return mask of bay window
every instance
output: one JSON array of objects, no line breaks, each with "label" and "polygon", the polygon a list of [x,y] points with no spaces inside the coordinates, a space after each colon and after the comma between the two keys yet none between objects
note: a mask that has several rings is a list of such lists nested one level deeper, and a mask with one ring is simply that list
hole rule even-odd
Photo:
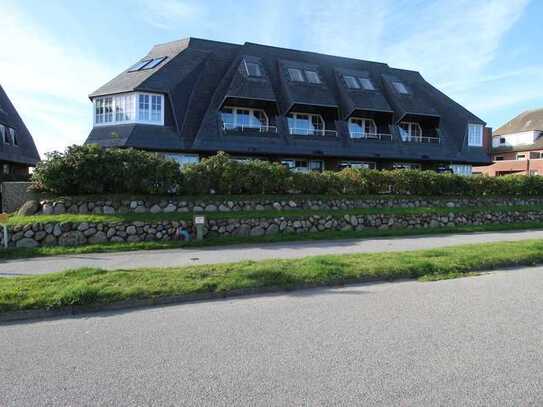
[{"label": "bay window", "polygon": [[130,123],[140,123],[164,125],[164,95],[141,93],[127,93],[112,96],[98,97],[94,99],[94,125],[104,125]]},{"label": "bay window", "polygon": [[325,124],[323,119],[321,115],[317,114],[305,113],[291,113],[287,115],[287,117],[289,130],[290,134],[303,135],[325,135]]},{"label": "bay window", "polygon": [[377,127],[375,122],[373,119],[361,118],[349,118],[349,132],[351,138],[365,138],[377,135]]}]

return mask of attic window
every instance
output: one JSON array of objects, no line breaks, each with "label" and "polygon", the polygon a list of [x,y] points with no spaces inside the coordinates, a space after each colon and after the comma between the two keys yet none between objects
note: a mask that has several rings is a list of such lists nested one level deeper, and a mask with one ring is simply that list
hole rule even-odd
[{"label": "attic window", "polygon": [[409,94],[408,90],[402,82],[395,81],[394,83],[393,81],[393,85],[397,92],[401,94]]},{"label": "attic window", "polygon": [[129,72],[134,72],[144,70],[152,69],[156,67],[162,63],[162,62],[168,58],[164,56],[165,57],[161,57],[152,59],[147,59],[139,62],[132,66],[128,71]]},{"label": "attic window", "polygon": [[294,68],[288,68],[288,73],[291,81],[300,82],[304,82],[304,78],[300,69]]},{"label": "attic window", "polygon": [[245,74],[250,77],[263,77],[262,72],[259,64],[254,62],[248,62],[245,60],[243,60],[242,65],[242,69]]},{"label": "attic window", "polygon": [[348,88],[353,89],[360,89],[360,86],[358,82],[354,76],[346,75],[343,76],[344,80]]},{"label": "attic window", "polygon": [[319,84],[321,83],[321,81],[317,72],[315,71],[310,70],[306,70],[304,71],[308,82],[310,83]]},{"label": "attic window", "polygon": [[375,90],[375,88],[372,82],[369,78],[358,78],[359,81],[362,87],[366,90]]}]

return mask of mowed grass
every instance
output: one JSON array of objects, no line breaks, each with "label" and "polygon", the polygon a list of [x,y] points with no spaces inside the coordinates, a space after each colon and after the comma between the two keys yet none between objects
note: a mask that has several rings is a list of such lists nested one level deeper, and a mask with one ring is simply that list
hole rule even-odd
[{"label": "mowed grass", "polygon": [[53,309],[73,305],[79,306],[108,304],[131,299],[155,298],[165,296],[210,293],[226,294],[235,290],[273,288],[292,289],[306,285],[327,285],[358,281],[391,280],[402,278],[416,278],[431,280],[464,276],[470,273],[502,267],[543,264],[543,240],[528,240],[526,241],[471,245],[421,251],[310,257],[293,260],[276,260],[162,269],[158,268],[144,268],[136,270],[122,270],[108,271],[90,268],[38,276],[8,278],[0,279],[0,312],[33,309]]},{"label": "mowed grass", "polygon": [[237,236],[208,238],[201,241],[164,241],[103,243],[69,247],[65,246],[47,246],[32,248],[18,248],[0,249],[0,259],[10,259],[96,253],[123,252],[142,250],[153,250],[218,246],[245,244],[259,244],[298,241],[307,241],[330,240],[374,238],[387,238],[443,234],[530,230],[543,229],[543,222],[526,222],[528,223],[494,224],[412,229],[406,228],[374,229],[369,228],[361,231],[330,231],[299,233],[291,233],[249,237],[241,237]]}]

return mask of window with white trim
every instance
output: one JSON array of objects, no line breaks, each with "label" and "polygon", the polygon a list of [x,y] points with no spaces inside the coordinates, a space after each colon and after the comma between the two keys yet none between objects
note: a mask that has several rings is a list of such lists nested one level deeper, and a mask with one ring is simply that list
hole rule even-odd
[{"label": "window with white trim", "polygon": [[98,97],[93,100],[94,106],[94,124],[98,126],[103,125],[130,123],[141,123],[163,125],[164,119],[164,96],[159,94],[139,93],[127,93],[123,94],[102,97]]},{"label": "window with white trim", "polygon": [[281,164],[288,168],[290,170],[296,172],[301,172],[305,173],[310,172],[322,172],[324,169],[324,164],[322,160],[314,160],[292,159],[286,159],[281,161]]},{"label": "window with white trim", "polygon": [[324,120],[322,116],[318,114],[306,113],[291,113],[287,115],[288,126],[290,134],[303,135],[325,135],[325,124]]},{"label": "window with white trim", "polygon": [[224,107],[221,111],[221,117],[224,129],[253,128],[267,128],[269,125],[269,120],[265,111],[261,109],[244,108],[236,107]]},{"label": "window with white trim", "polygon": [[241,69],[243,73],[249,77],[261,77],[263,76],[262,71],[260,65],[256,62],[248,61],[244,59],[243,60],[241,64]]},{"label": "window with white trim", "polygon": [[470,123],[469,125],[468,123],[468,145],[471,146],[478,147],[482,147],[483,145],[483,125]]},{"label": "window with white trim", "polygon": [[376,163],[374,162],[349,161],[343,161],[338,164],[339,168],[342,169],[348,168],[357,169],[376,169]]},{"label": "window with white trim", "polygon": [[395,81],[392,83],[397,92],[401,94],[409,94],[409,93],[406,87],[403,83],[398,81]]},{"label": "window with white trim", "polygon": [[301,70],[297,68],[288,68],[288,71],[289,77],[291,81],[300,82],[304,82],[304,78]]},{"label": "window with white trim", "polygon": [[453,174],[464,176],[471,176],[472,174],[472,167],[471,165],[463,164],[453,164],[449,166],[453,172]]},{"label": "window with white trim", "polygon": [[372,119],[365,118],[351,117],[349,120],[349,129],[350,137],[356,139],[361,138],[365,138],[369,136],[376,135],[377,133],[377,127],[375,121]]},{"label": "window with white trim", "polygon": [[419,123],[415,122],[400,122],[399,126],[400,134],[402,141],[409,141],[418,139],[422,137],[422,129]]},{"label": "window with white trim", "polygon": [[366,90],[375,90],[375,88],[372,82],[369,78],[359,77],[358,80],[363,88]]},{"label": "window with white trim", "polygon": [[347,87],[350,89],[360,89],[360,85],[355,77],[350,75],[344,75],[343,78],[345,82]]},{"label": "window with white trim", "polygon": [[15,129],[11,128],[8,128],[10,134],[10,138],[13,145],[16,146],[18,145],[17,135]]},{"label": "window with white trim", "polygon": [[516,156],[516,160],[526,160],[526,154],[522,153],[524,154],[517,154]]},{"label": "window with white trim", "polygon": [[316,84],[320,84],[321,82],[320,78],[317,72],[312,70],[305,70],[304,72],[308,82],[311,83]]},{"label": "window with white trim", "polygon": [[8,130],[8,127],[4,126],[5,125],[0,124],[0,136],[2,140],[3,143],[6,143]]},{"label": "window with white trim", "polygon": [[393,169],[403,169],[420,170],[421,168],[421,164],[417,163],[413,163],[397,162],[398,163],[393,163]]}]

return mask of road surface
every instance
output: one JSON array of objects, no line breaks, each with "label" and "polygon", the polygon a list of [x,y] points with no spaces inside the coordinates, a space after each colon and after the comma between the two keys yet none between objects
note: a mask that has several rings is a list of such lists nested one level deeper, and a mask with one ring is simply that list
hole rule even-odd
[{"label": "road surface", "polygon": [[443,247],[474,243],[482,243],[543,238],[543,231],[519,231],[513,232],[479,233],[407,237],[401,238],[388,238],[345,240],[290,242],[214,247],[210,248],[177,249],[118,253],[84,254],[0,261],[0,276],[11,276],[48,273],[83,267],[99,267],[105,269],[127,269],[143,267],[166,267],[235,262],[246,260],[289,259],[318,255],[413,250]]},{"label": "road surface", "polygon": [[0,406],[163,406],[168,405],[251,406],[346,405],[369,406],[543,406],[543,267],[535,268],[496,272],[476,277],[428,283],[412,281],[352,286],[335,289],[314,289],[282,294],[215,301],[0,326]]}]

